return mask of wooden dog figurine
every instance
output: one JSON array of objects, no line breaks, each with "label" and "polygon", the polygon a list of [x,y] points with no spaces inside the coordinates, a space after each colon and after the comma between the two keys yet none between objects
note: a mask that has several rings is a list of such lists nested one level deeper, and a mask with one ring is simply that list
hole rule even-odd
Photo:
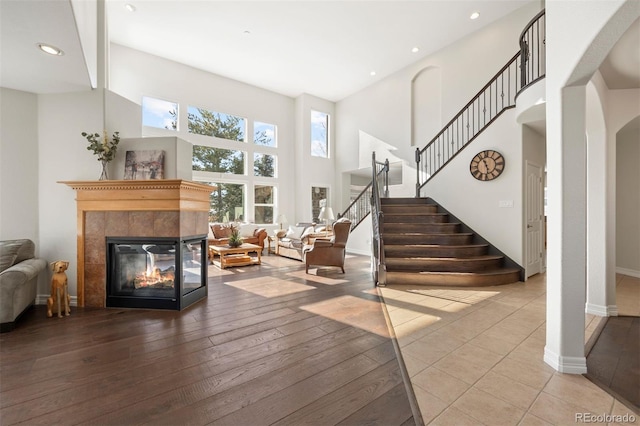
[{"label": "wooden dog figurine", "polygon": [[[55,304],[57,311],[58,318],[62,318],[63,314],[66,316],[70,315],[70,297],[68,293],[68,284],[67,277],[65,272],[68,267],[69,263],[68,261],[58,261],[50,263],[53,271],[51,287],[51,295],[47,300],[47,317],[52,317],[53,315],[52,310]],[[62,311],[62,307],[64,307],[64,311]]]}]

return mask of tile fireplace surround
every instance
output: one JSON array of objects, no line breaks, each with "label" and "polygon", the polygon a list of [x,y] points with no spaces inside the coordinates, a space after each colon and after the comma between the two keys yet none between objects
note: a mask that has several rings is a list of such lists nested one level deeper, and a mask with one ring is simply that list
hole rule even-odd
[{"label": "tile fireplace surround", "polygon": [[105,307],[106,293],[106,237],[188,237],[208,233],[209,198],[211,190],[209,185],[177,179],[175,180],[139,180],[69,181],[60,182],[73,188],[77,193],[77,294],[78,306],[97,307]]}]

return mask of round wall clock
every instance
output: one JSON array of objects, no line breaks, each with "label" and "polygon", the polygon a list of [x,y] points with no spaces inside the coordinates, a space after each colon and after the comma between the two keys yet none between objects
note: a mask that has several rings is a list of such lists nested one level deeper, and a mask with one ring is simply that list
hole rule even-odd
[{"label": "round wall clock", "polygon": [[483,181],[489,181],[495,179],[503,172],[505,164],[504,157],[499,152],[492,150],[485,150],[480,152],[471,160],[470,167],[470,172],[474,178]]}]

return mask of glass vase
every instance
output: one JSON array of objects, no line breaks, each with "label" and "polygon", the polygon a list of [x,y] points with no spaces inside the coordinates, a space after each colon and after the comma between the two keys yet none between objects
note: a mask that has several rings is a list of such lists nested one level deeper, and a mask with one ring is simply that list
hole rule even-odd
[{"label": "glass vase", "polygon": [[107,180],[109,179],[108,174],[108,168],[107,170],[108,161],[104,160],[100,160],[102,167],[101,175],[100,176],[99,180]]}]

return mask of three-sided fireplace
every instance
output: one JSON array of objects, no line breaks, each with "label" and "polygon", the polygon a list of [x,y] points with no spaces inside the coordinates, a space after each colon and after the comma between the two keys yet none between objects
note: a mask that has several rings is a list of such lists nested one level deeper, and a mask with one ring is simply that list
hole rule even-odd
[{"label": "three-sided fireplace", "polygon": [[149,237],[139,238],[125,237],[121,238],[107,237],[107,252],[106,307],[146,308],[181,310],[207,296],[207,257],[206,253],[207,235],[182,238]]}]

